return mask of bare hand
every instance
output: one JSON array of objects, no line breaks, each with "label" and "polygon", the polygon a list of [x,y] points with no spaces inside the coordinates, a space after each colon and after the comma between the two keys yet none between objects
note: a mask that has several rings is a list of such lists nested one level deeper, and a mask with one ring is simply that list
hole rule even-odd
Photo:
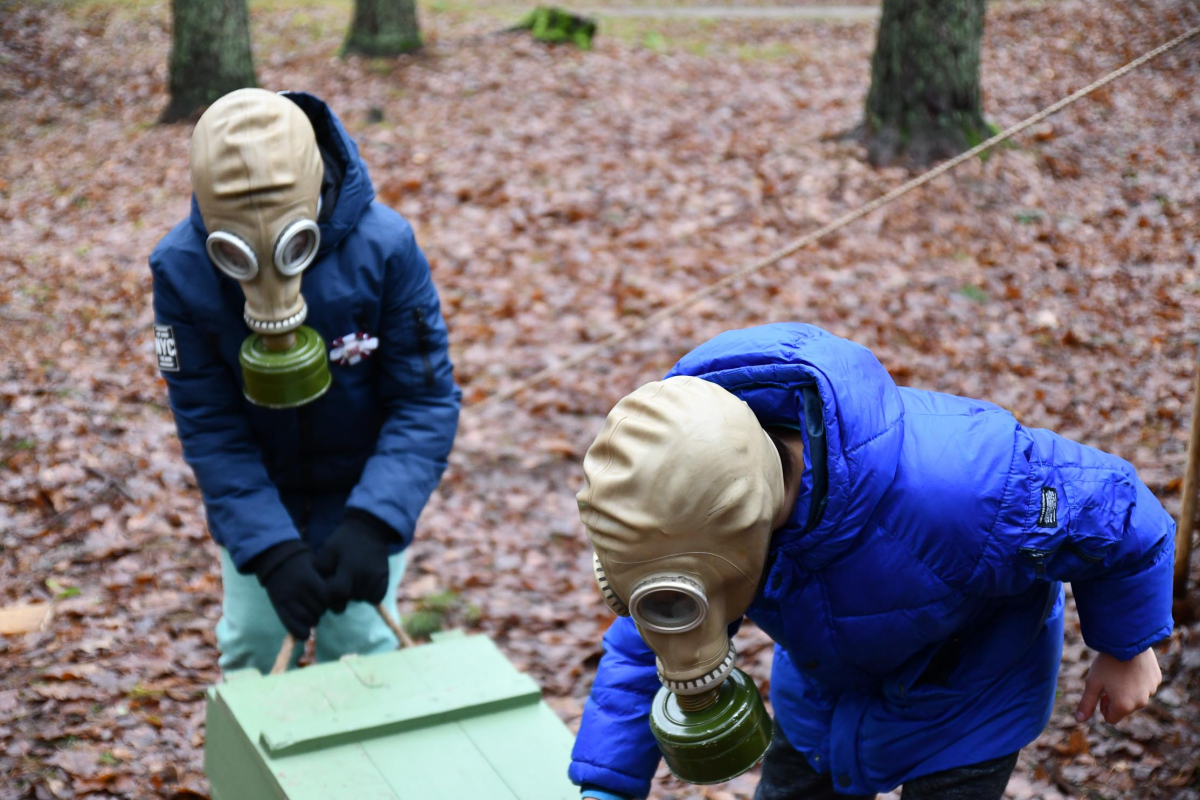
[{"label": "bare hand", "polygon": [[1148,649],[1128,661],[1123,662],[1108,654],[1101,653],[1096,656],[1086,676],[1083,696],[1077,709],[1075,717],[1077,722],[1085,722],[1092,716],[1098,700],[1104,719],[1110,723],[1116,723],[1134,711],[1146,706],[1161,682],[1161,672],[1154,651]]}]

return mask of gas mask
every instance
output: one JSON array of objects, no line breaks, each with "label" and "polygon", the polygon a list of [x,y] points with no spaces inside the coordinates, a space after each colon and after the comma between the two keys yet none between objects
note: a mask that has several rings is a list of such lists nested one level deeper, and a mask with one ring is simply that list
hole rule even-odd
[{"label": "gas mask", "polygon": [[727,629],[744,614],[758,592],[774,522],[785,500],[782,466],[776,448],[746,403],[714,384],[693,377],[676,377],[641,387],[616,405],[584,459],[585,486],[577,495],[582,520],[594,550],[594,568],[604,599],[615,613],[632,618],[645,642],[654,651],[662,687],[653,704],[650,725],[673,774],[692,783],[718,783],[750,769],[763,756],[772,736],[768,718],[754,682],[733,666],[736,654]]},{"label": "gas mask", "polygon": [[239,354],[247,400],[266,407],[289,408],[305,404],[324,394],[331,382],[324,343],[313,329],[303,326],[308,309],[300,290],[302,272],[314,261],[321,241],[317,220],[324,167],[312,125],[302,110],[288,98],[262,89],[241,89],[224,96],[208,108],[198,122],[191,141],[191,175],[194,192],[208,235],[205,247],[214,266],[240,284],[245,300],[243,320],[253,333],[244,341]]}]

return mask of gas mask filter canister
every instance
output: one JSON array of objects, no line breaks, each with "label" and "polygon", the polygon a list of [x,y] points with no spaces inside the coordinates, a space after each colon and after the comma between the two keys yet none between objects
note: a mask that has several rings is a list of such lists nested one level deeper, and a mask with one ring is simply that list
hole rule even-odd
[{"label": "gas mask filter canister", "polygon": [[585,485],[577,496],[582,519],[593,547],[596,577],[608,606],[617,614],[631,616],[645,642],[654,651],[662,687],[654,699],[649,720],[652,730],[672,774],[691,783],[708,784],[730,780],[757,764],[771,741],[771,723],[754,682],[734,666],[736,652],[728,634],[728,626],[742,617],[757,592],[774,521],[784,501],[782,467],[776,449],[748,406],[726,390],[697,378],[677,377],[643,386],[617,404],[584,459]]},{"label": "gas mask filter canister", "polygon": [[312,125],[301,109],[286,97],[261,89],[241,89],[218,99],[199,119],[191,142],[191,172],[194,191],[208,234],[205,247],[215,268],[239,282],[246,300],[243,319],[252,332],[239,351],[245,398],[258,405],[288,409],[311,402],[326,392],[332,382],[324,343],[314,329],[302,325],[309,311],[300,290],[301,274],[314,262],[321,242],[317,222],[324,169]]}]

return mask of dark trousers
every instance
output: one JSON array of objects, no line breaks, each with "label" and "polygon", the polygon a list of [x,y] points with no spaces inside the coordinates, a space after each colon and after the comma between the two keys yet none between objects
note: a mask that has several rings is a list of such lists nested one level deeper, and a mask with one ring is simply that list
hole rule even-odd
[{"label": "dark trousers", "polygon": [[[810,766],[804,756],[790,746],[776,722],[773,740],[763,762],[762,775],[754,800],[871,800],[874,795],[850,795],[837,793],[832,775],[818,773]],[[902,800],[1002,800],[1009,779],[1016,765],[1018,753],[976,764],[935,773],[910,780],[903,785]]]}]

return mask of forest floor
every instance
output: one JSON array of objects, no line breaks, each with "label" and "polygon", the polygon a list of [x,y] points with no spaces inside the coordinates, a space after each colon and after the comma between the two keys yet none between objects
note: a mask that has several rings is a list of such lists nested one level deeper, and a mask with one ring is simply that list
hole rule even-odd
[{"label": "forest floor", "polygon": [[[1044,426],[1127,458],[1173,515],[1179,503],[1200,310],[1200,41],[1194,41],[933,184],[506,404],[464,414],[450,468],[422,518],[402,592],[401,609],[488,634],[538,683],[561,718],[576,726],[610,617],[599,598],[573,500],[582,455],[612,403],[721,330],[780,320],[808,320],[872,348],[900,384],[994,400],[1030,426]],[[220,579],[195,482],[183,462],[153,354],[149,251],[188,210],[188,126],[156,126],[165,98],[170,8],[164,0],[0,3],[0,520],[0,606],[42,600],[55,607],[44,631],[0,638],[0,798],[202,797],[203,689],[218,680],[213,629],[220,612]],[[426,50],[394,61],[337,58],[350,4],[276,0],[250,4],[259,82],[267,88],[304,88],[328,100],[358,141],[382,201],[407,216],[431,262],[451,334],[456,374],[470,404],[642,317],[910,178],[904,168],[872,169],[848,132],[860,122],[874,40],[873,21],[606,20],[592,52],[547,47],[499,29],[488,7],[438,0],[421,6]],[[1071,610],[1056,713],[1043,736],[1023,752],[1010,797],[1200,799],[1200,625],[1181,625],[1159,651],[1165,682],[1150,707],[1119,724],[1075,724],[1071,715],[1089,659]],[[1004,127],[1200,21],[1192,0],[990,4],[982,64],[987,115]],[[710,789],[679,785],[661,773],[654,794],[661,799],[750,797],[756,773]],[[739,664],[768,689],[771,648],[751,626],[741,636]]]}]

